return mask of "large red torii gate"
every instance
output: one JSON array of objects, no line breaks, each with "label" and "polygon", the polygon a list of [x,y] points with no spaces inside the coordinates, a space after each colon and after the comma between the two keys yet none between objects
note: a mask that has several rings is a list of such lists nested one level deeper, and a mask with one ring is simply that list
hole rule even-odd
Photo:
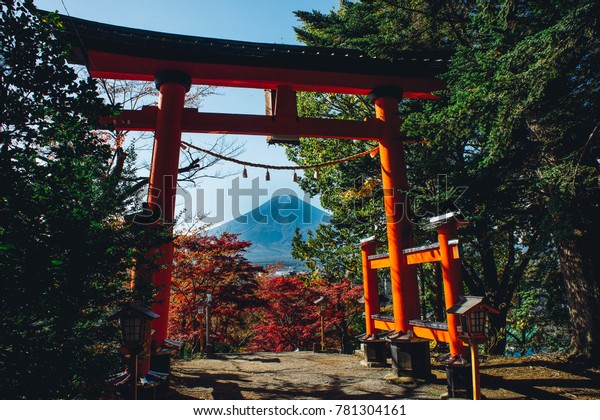
[{"label": "large red torii gate", "polygon": [[[64,16],[66,37],[71,44],[71,62],[86,65],[92,77],[100,78],[155,81],[159,94],[158,105],[132,111],[124,111],[118,116],[103,119],[103,123],[125,130],[155,131],[148,200],[150,207],[161,212],[164,223],[173,223],[181,132],[194,132],[228,134],[279,135],[367,140],[375,140],[379,142],[394,309],[393,325],[396,331],[410,331],[409,319],[419,318],[418,291],[415,273],[406,263],[401,250],[412,247],[412,233],[404,191],[408,189],[401,123],[398,114],[398,105],[401,98],[434,99],[433,91],[444,89],[444,84],[434,77],[446,67],[449,55],[445,52],[407,52],[394,60],[369,58],[354,50],[241,42],[167,34],[108,25]],[[195,109],[184,108],[184,97],[191,84],[268,89],[276,92],[274,116],[202,113]],[[297,117],[296,96],[297,91],[325,92],[371,96],[377,115],[364,121],[339,120]],[[156,344],[161,345],[167,333],[173,245],[163,246],[161,261],[166,267],[153,274],[153,282],[160,290],[151,309],[161,316],[153,322]]]}]

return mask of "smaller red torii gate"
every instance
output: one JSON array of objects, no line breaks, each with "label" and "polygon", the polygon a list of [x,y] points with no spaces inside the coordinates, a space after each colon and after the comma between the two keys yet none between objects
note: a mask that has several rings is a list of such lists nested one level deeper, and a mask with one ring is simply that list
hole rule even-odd
[{"label": "smaller red torii gate", "polygon": [[[456,219],[457,213],[450,213],[430,219],[431,226],[437,228],[438,242],[428,245],[402,249],[402,257],[406,265],[411,266],[427,263],[440,263],[442,271],[443,291],[446,310],[454,306],[459,300],[462,293],[459,242],[457,228],[465,223]],[[377,254],[376,250],[379,244],[374,237],[365,239],[361,243],[361,251],[363,267],[363,272],[366,330],[366,343],[377,337],[378,331],[398,332],[407,330],[397,330],[397,324],[388,317],[380,314],[379,296],[377,270],[391,266],[391,254]],[[414,337],[448,343],[450,347],[450,353],[452,357],[464,356],[468,353],[468,349],[459,337],[460,321],[458,316],[448,313],[446,317],[446,322],[430,322],[421,320],[417,318],[404,319],[411,314],[401,312],[402,322],[411,325]],[[393,320],[398,316],[395,302]],[[396,341],[411,341],[407,337]],[[392,334],[397,338],[401,334]]]},{"label": "smaller red torii gate", "polygon": [[[174,221],[175,196],[182,132],[227,134],[280,135],[379,141],[389,255],[387,260],[391,273],[393,295],[395,304],[393,328],[398,331],[410,331],[409,320],[419,317],[418,290],[414,269],[407,263],[402,251],[412,246],[412,233],[405,193],[408,188],[401,121],[398,115],[399,101],[404,98],[421,99],[435,99],[433,92],[444,88],[444,84],[435,76],[446,68],[449,53],[439,51],[409,51],[393,60],[374,59],[354,50],[319,48],[273,44],[263,44],[175,35],[109,25],[64,16],[65,25],[64,36],[71,44],[71,62],[86,65],[91,76],[99,78],[154,81],[159,91],[158,106],[123,112],[118,117],[106,117],[101,122],[116,129],[154,131],[155,135],[149,185],[148,206],[161,215],[162,223],[170,224]],[[202,113],[195,109],[184,108],[185,95],[192,84],[265,89],[276,92],[275,108],[272,116]],[[364,121],[340,120],[298,117],[295,93],[301,91],[369,95],[375,105],[375,116]],[[173,244],[169,243],[160,248],[158,264],[163,267],[152,274],[152,281],[159,289],[152,310],[161,316],[153,322],[155,346],[161,346],[167,335]],[[142,366],[142,375],[148,369]]]}]

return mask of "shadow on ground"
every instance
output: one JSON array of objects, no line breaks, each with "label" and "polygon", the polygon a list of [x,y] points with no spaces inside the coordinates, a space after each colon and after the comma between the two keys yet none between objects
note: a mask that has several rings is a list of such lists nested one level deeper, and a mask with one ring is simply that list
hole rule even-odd
[{"label": "shadow on ground", "polygon": [[[434,364],[432,371],[436,378],[430,381],[417,381],[399,384],[386,381],[384,377],[390,373],[390,368],[369,368],[359,364],[359,358],[354,356],[303,352],[290,353],[274,353],[227,355],[215,360],[175,361],[173,370],[171,392],[164,398],[173,399],[288,400],[292,399],[345,400],[439,399],[442,394],[447,391],[445,370],[443,366]],[[573,399],[600,399],[600,371],[553,360],[518,358],[497,358],[484,361],[481,368],[482,393],[486,399],[537,399],[550,400]]]}]

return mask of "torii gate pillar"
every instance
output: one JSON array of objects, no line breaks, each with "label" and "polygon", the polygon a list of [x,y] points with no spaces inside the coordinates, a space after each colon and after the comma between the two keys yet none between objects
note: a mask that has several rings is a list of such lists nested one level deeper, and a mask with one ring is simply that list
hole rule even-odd
[{"label": "torii gate pillar", "polygon": [[378,243],[374,236],[366,239],[361,242],[361,251],[363,266],[364,292],[365,308],[366,330],[367,338],[372,338],[376,331],[372,315],[378,314],[380,310],[379,300],[378,283],[377,271],[369,266],[368,256],[376,254],[376,250]]},{"label": "torii gate pillar", "polygon": [[406,192],[408,188],[404,150],[400,129],[401,123],[398,110],[399,101],[404,93],[398,86],[383,86],[373,90],[369,96],[375,105],[376,118],[383,123],[379,140],[379,147],[386,219],[389,258],[390,262],[391,283],[395,329],[399,332],[406,332],[410,329],[409,320],[419,318],[419,306],[418,289],[415,270],[408,266],[403,250],[412,246],[412,229],[409,217],[408,202]]},{"label": "torii gate pillar", "polygon": [[[163,71],[155,75],[155,83],[160,92],[156,117],[155,135],[150,173],[148,196],[148,203],[150,208],[156,216],[160,215],[161,222],[172,227],[174,218],[179,158],[182,129],[182,117],[186,92],[191,88],[191,78],[187,74],[177,71]],[[153,322],[152,326],[154,330],[153,343],[159,347],[167,336],[168,320],[173,254],[173,243],[169,242],[161,246],[158,251],[160,255],[155,262],[160,268],[152,274],[152,282],[158,289],[151,309],[161,316]]]}]

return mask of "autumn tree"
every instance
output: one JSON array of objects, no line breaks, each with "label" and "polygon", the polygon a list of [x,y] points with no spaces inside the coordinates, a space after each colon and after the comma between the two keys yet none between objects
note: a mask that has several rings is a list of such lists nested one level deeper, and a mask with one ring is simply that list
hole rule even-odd
[{"label": "autumn tree", "polygon": [[363,310],[358,300],[362,294],[362,287],[356,287],[349,280],[331,282],[321,279],[314,280],[307,276],[281,276],[267,277],[263,276],[259,283],[258,296],[263,300],[263,306],[257,309],[257,319],[254,323],[254,335],[249,348],[254,351],[276,351],[311,350],[314,343],[320,342],[320,312],[314,302],[322,296],[327,304],[323,314],[326,349],[339,349],[348,353],[353,351],[355,343],[354,336],[358,335],[364,325],[364,319],[361,314]]},{"label": "autumn tree", "polygon": [[333,344],[326,345],[326,348],[340,349],[343,353],[350,354],[354,351],[356,342],[355,338],[360,332],[364,332],[364,317],[362,314],[364,310],[364,305],[358,302],[363,295],[363,287],[354,285],[350,280],[345,279],[341,281],[329,282],[322,280],[313,281],[311,288],[316,294],[324,297],[326,304],[326,309],[323,314],[326,334],[326,342],[328,341]]},{"label": "autumn tree", "polygon": [[311,350],[313,343],[318,342],[319,321],[317,309],[313,303],[318,295],[311,291],[300,278],[279,276],[270,278],[262,278],[257,291],[258,296],[266,305],[257,311],[258,319],[254,326],[254,335],[249,347],[251,351],[279,351]]},{"label": "autumn tree", "polygon": [[251,264],[243,255],[251,244],[237,239],[237,235],[226,233],[215,236],[203,231],[194,231],[177,237],[175,243],[174,263],[169,326],[169,332],[173,337],[186,341],[190,347],[192,353],[200,350],[204,332],[204,316],[197,312],[209,292],[213,297],[210,331],[213,342],[223,350],[234,350],[246,345],[250,335],[251,310],[261,305],[256,293],[257,286],[256,277],[261,271],[261,267]]}]

